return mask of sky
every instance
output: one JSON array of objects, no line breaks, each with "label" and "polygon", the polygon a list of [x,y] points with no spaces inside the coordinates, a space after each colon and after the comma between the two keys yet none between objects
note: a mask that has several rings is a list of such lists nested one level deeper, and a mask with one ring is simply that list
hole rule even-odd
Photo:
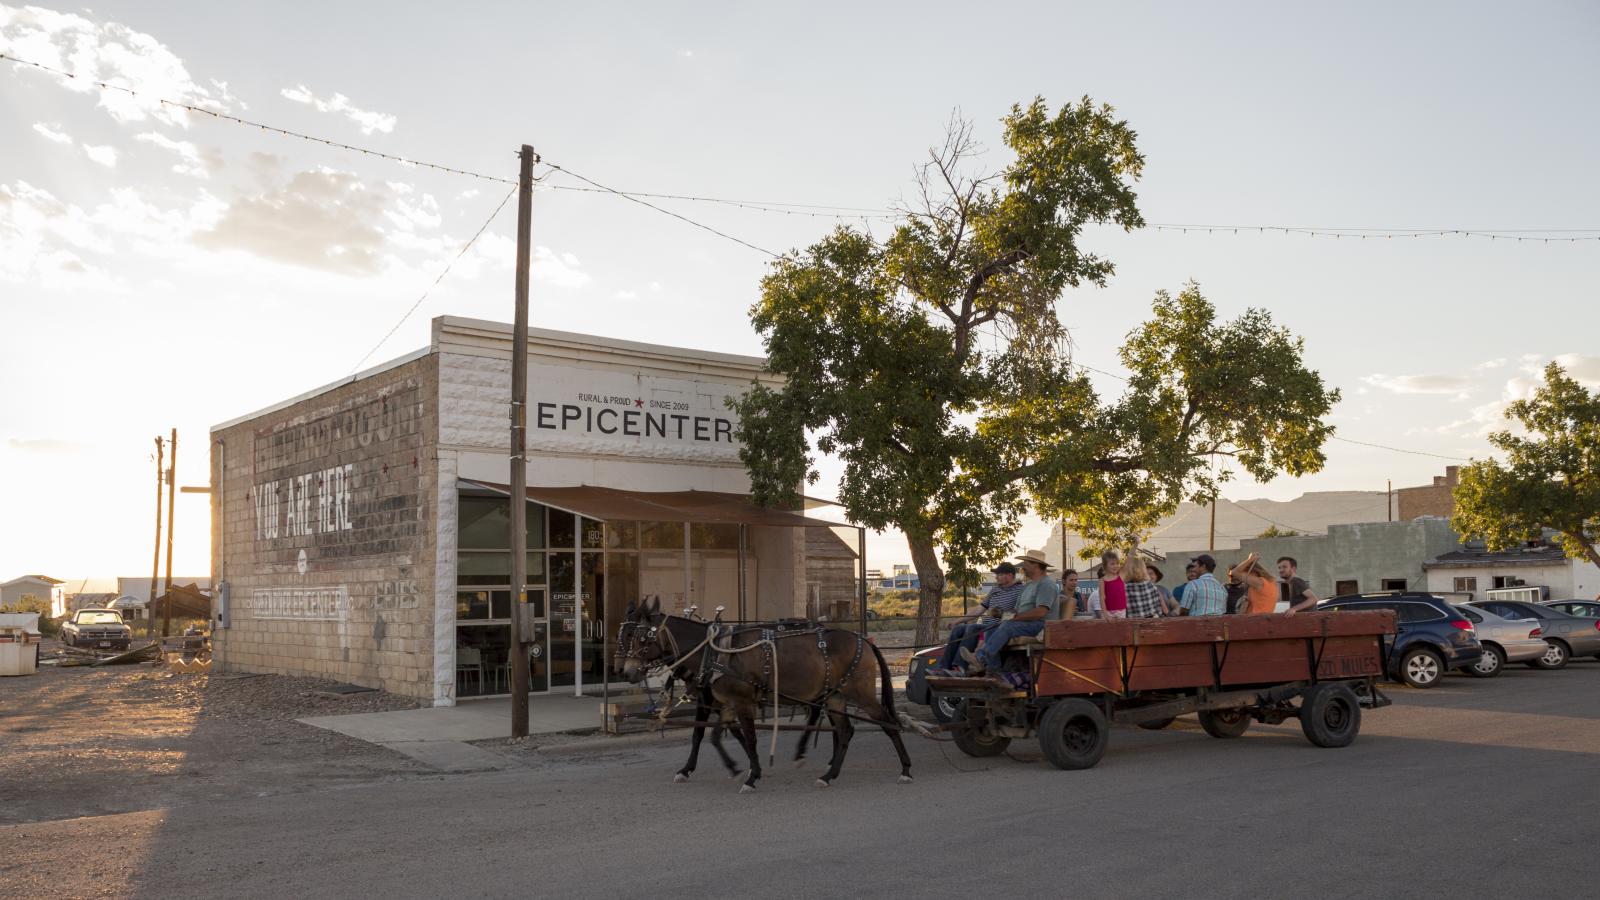
[{"label": "sky", "polygon": [[[514,179],[517,147],[528,142],[550,163],[621,189],[884,211],[909,195],[913,172],[955,111],[973,122],[990,170],[1004,165],[998,122],[1013,103],[1094,97],[1130,121],[1147,161],[1138,199],[1147,222],[1231,226],[1217,231],[1087,229],[1081,242],[1118,266],[1107,287],[1070,290],[1059,301],[1082,363],[1115,372],[1119,342],[1147,314],[1153,293],[1196,280],[1224,317],[1258,306],[1305,338],[1307,362],[1344,393],[1331,419],[1341,438],[1409,449],[1409,454],[1333,441],[1321,474],[1231,486],[1233,500],[1427,483],[1455,458],[1484,457],[1507,400],[1528,394],[1543,363],[1557,358],[1584,382],[1600,387],[1600,241],[1520,242],[1456,236],[1360,240],[1231,230],[1233,225],[1453,229],[1588,229],[1540,236],[1600,235],[1599,9],[1591,4],[991,4],[976,18],[971,4],[474,4],[464,10],[402,4],[105,2],[90,8],[0,6],[0,52],[145,92],[136,98],[8,62],[0,63],[0,334],[0,580],[30,571],[65,577],[139,575],[150,566],[154,436],[179,429],[178,483],[206,484],[209,427],[425,345],[434,315],[511,319],[514,203],[461,255],[461,249],[506,196],[506,184],[410,166],[186,112],[155,101],[160,97],[410,159]],[[532,325],[741,354],[762,352],[748,317],[768,256],[615,196],[547,189],[582,181],[554,174],[534,197]],[[841,222],[886,234],[884,220],[788,214],[682,201],[658,204],[770,251],[804,247]],[[207,498],[178,497],[177,574],[209,571]],[[909,559],[902,540],[890,533],[868,547],[874,567]],[[1039,545],[1048,527],[1033,521],[1018,542]],[[823,496],[838,468],[824,464]]]}]

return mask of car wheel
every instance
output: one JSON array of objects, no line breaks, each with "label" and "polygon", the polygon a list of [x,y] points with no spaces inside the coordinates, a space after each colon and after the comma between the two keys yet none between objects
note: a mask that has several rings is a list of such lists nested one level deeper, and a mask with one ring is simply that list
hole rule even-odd
[{"label": "car wheel", "polygon": [[1416,648],[1407,652],[1400,662],[1399,673],[1403,682],[1412,687],[1422,689],[1432,688],[1437,685],[1444,672],[1444,666],[1439,656],[1431,650],[1423,648]]},{"label": "car wheel", "polygon": [[1547,670],[1554,670],[1564,668],[1570,660],[1570,653],[1567,647],[1562,641],[1550,640],[1547,644],[1546,652],[1541,657],[1528,661],[1528,665],[1535,668]]},{"label": "car wheel", "polygon": [[1355,740],[1360,728],[1361,710],[1358,697],[1348,685],[1334,682],[1315,685],[1305,692],[1299,712],[1302,729],[1307,739],[1316,746],[1332,748],[1347,746]]},{"label": "car wheel", "polygon": [[1137,727],[1147,730],[1161,730],[1166,728],[1176,721],[1176,717],[1169,717],[1161,719],[1140,723]]},{"label": "car wheel", "polygon": [[1460,671],[1481,678],[1490,678],[1500,674],[1505,663],[1504,652],[1494,645],[1486,644],[1482,647],[1483,653],[1478,662],[1472,665],[1461,667]]},{"label": "car wheel", "polygon": [[956,720],[959,713],[959,700],[948,695],[932,694],[929,699],[929,705],[935,720],[943,725]]},{"label": "car wheel", "polygon": [[1097,764],[1105,752],[1109,737],[1109,726],[1100,708],[1087,700],[1072,698],[1055,701],[1041,718],[1038,727],[1040,744],[1046,755],[1057,768],[1069,770],[1090,768]]},{"label": "car wheel", "polygon": [[1215,738],[1236,738],[1246,733],[1252,721],[1249,716],[1243,709],[1228,709],[1226,710],[1203,710],[1198,713],[1199,722],[1206,733]]}]

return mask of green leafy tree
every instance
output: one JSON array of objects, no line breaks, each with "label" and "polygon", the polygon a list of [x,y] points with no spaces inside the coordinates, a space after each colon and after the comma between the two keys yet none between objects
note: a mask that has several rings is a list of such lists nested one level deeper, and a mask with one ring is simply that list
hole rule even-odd
[{"label": "green leafy tree", "polygon": [[1281,529],[1276,525],[1269,525],[1267,529],[1258,534],[1256,538],[1272,538],[1277,537],[1300,536],[1301,533],[1292,529]]},{"label": "green leafy tree", "polygon": [[1504,455],[1504,462],[1494,459],[1476,462],[1463,468],[1454,495],[1453,526],[1460,534],[1482,538],[1495,550],[1523,541],[1539,538],[1545,529],[1558,532],[1567,555],[1600,564],[1600,394],[1591,393],[1553,362],[1544,369],[1544,381],[1531,398],[1510,403],[1505,418],[1516,420],[1525,432],[1524,436],[1501,430],[1489,436],[1490,443]]},{"label": "green leafy tree", "polygon": [[52,617],[52,611],[50,602],[47,598],[43,599],[32,593],[27,593],[18,598],[17,602],[0,608],[0,612],[29,613],[39,613],[38,626],[41,634],[53,636],[59,629],[58,624]]},{"label": "green leafy tree", "polygon": [[1258,479],[1318,470],[1329,429],[1321,420],[1338,396],[1302,363],[1302,343],[1258,309],[1223,323],[1194,283],[1175,297],[1158,292],[1150,319],[1130,332],[1119,357],[1132,374],[1121,397],[1103,401],[1073,356],[1056,304],[1067,288],[1105,285],[1114,265],[1080,245],[1084,225],[1101,222],[1131,230],[1143,224],[1132,187],[1144,164],[1128,124],[1086,98],[1052,113],[1042,100],[1014,108],[1002,121],[1011,159],[997,175],[965,174],[976,149],[968,126],[957,121],[919,173],[916,205],[885,241],[846,226],[773,264],[751,315],[782,386],[756,386],[740,400],[742,455],[759,501],[794,504],[803,485],[816,479],[813,452],[837,455],[845,465],[838,498],[854,520],[875,529],[897,528],[905,534],[920,581],[918,641],[933,641],[948,567],[962,577],[1006,554],[1024,511],[1063,520],[1094,542],[1122,545],[1148,529],[1182,499],[1213,497],[1219,480],[1208,464],[1223,455]]}]

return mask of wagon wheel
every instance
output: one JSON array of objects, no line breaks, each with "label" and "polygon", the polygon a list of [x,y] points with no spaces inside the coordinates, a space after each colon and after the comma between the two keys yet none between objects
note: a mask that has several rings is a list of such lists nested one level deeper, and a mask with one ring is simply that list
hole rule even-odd
[{"label": "wagon wheel", "polygon": [[1299,713],[1302,730],[1308,740],[1319,747],[1343,747],[1353,742],[1360,731],[1361,712],[1359,700],[1354,690],[1344,683],[1331,682],[1314,685],[1305,691]]},{"label": "wagon wheel", "polygon": [[1087,700],[1073,698],[1058,701],[1049,707],[1039,721],[1038,730],[1041,747],[1053,764],[1062,769],[1072,770],[1090,768],[1097,764],[1105,752],[1109,737],[1109,727],[1102,710]]},{"label": "wagon wheel", "polygon": [[1237,738],[1246,733],[1252,721],[1244,709],[1226,709],[1224,710],[1201,710],[1198,715],[1199,721],[1206,734],[1216,738]]},{"label": "wagon wheel", "polygon": [[1011,738],[996,734],[983,706],[976,706],[968,701],[960,701],[956,708],[957,717],[961,720],[962,727],[953,732],[953,741],[957,748],[969,756],[980,758],[1000,755],[1008,748]]}]

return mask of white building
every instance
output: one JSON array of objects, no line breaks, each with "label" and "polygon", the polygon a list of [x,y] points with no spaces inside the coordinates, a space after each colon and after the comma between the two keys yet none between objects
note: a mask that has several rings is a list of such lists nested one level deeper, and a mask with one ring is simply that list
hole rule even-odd
[{"label": "white building", "polygon": [[1469,595],[1474,599],[1484,599],[1487,590],[1523,586],[1547,586],[1549,599],[1600,599],[1600,568],[1585,560],[1569,558],[1560,547],[1542,544],[1500,552],[1491,552],[1484,549],[1465,549],[1443,554],[1423,564],[1429,592]]},{"label": "white building", "polygon": [[0,584],[0,606],[11,606],[29,596],[50,602],[51,618],[64,616],[67,611],[62,581],[48,576],[32,574],[22,576]]},{"label": "white building", "polygon": [[820,519],[752,506],[737,440],[737,416],[725,403],[767,376],[762,359],[541,330],[529,331],[527,592],[524,605],[513,604],[509,584],[509,417],[512,334],[508,325],[442,316],[434,321],[430,347],[212,429],[213,581],[217,586],[214,658],[222,669],[319,675],[451,704],[459,697],[505,693],[521,653],[510,646],[510,618],[520,609],[534,691],[578,691],[598,685],[608,669],[605,650],[629,601],[659,595],[665,608],[726,606],[728,618],[766,619],[842,609],[855,592],[855,579],[838,579],[839,552],[854,556],[854,530],[844,551]]}]

